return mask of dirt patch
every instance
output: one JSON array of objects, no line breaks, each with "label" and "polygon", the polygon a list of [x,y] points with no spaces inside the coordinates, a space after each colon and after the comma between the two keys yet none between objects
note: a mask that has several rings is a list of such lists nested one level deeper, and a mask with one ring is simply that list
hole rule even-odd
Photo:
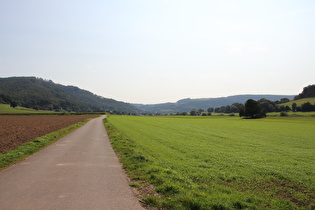
[{"label": "dirt patch", "polygon": [[154,186],[142,181],[138,180],[131,180],[128,178],[129,183],[132,188],[132,190],[135,195],[136,196],[143,207],[149,210],[155,210],[156,208],[149,206],[143,201],[143,197],[144,198],[148,196],[155,196],[159,198],[161,196],[155,191],[155,187]]},{"label": "dirt patch", "polygon": [[294,203],[298,206],[307,206],[314,202],[315,198],[315,196],[313,192],[311,192],[311,190],[305,186],[299,185],[283,180],[271,180],[265,184],[268,187],[272,186],[277,189],[276,190],[276,196],[280,198],[284,198],[289,200]]},{"label": "dirt patch", "polygon": [[89,118],[96,117],[96,115],[69,115],[65,116],[0,116],[0,154],[13,149],[22,144],[33,140],[36,138],[58,130],[69,126]]}]

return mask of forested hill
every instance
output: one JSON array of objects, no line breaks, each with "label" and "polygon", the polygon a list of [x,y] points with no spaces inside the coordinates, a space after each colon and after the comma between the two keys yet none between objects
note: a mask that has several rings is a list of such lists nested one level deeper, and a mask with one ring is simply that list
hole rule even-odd
[{"label": "forested hill", "polygon": [[91,111],[113,111],[117,113],[131,113],[138,114],[141,110],[130,104],[98,96],[88,91],[72,86],[66,86],[54,83],[54,82],[34,77],[12,77],[8,78],[0,78],[0,103],[9,103],[14,100],[19,105],[25,107],[43,110],[70,111],[84,112]]},{"label": "forested hill", "polygon": [[188,112],[194,109],[202,109],[206,110],[210,107],[218,107],[230,105],[234,103],[245,103],[247,99],[251,99],[258,100],[264,98],[272,101],[276,101],[284,98],[293,99],[295,95],[237,95],[233,96],[216,98],[192,99],[189,98],[180,100],[175,103],[166,103],[149,105],[139,104],[134,104],[139,108],[145,110],[149,112],[168,113],[184,112]]}]

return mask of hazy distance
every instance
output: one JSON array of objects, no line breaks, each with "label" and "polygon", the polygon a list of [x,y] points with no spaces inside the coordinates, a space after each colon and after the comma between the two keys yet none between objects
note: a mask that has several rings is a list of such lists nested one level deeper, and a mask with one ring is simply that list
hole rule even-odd
[{"label": "hazy distance", "polygon": [[154,1],[137,0],[133,1],[60,1],[18,0],[18,1],[0,1],[0,77],[23,76],[34,76],[52,80],[63,85],[74,85],[105,97],[127,102],[150,104],[154,103],[173,102],[185,98],[203,98],[220,97],[241,94],[280,94],[295,95],[301,92],[303,87],[315,83],[315,1],[309,0],[295,1],[279,0],[253,1],[249,0],[233,1],[229,0],[217,1],[168,1],[164,0]]}]

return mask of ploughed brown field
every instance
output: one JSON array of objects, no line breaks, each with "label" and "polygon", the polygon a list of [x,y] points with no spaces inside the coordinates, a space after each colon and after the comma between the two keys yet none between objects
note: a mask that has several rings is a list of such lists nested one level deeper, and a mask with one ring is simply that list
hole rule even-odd
[{"label": "ploughed brown field", "polygon": [[0,116],[0,153],[3,153],[12,149],[22,144],[35,139],[36,138],[58,130],[69,126],[77,123],[83,120],[91,118],[96,117],[96,115],[66,115],[58,116],[52,115],[54,116]]}]

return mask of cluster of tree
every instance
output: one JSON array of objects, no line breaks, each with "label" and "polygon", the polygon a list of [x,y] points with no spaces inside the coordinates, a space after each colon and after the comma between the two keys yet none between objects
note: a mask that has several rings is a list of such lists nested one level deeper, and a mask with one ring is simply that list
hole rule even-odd
[{"label": "cluster of tree", "polygon": [[188,114],[188,112],[177,112],[176,115],[178,115],[187,116]]},{"label": "cluster of tree", "polygon": [[208,109],[206,112],[204,109],[200,109],[196,110],[197,109],[193,109],[190,111],[190,115],[193,116],[201,116],[199,115],[206,116],[211,116],[211,111]]},{"label": "cluster of tree", "polygon": [[218,113],[239,113],[240,116],[254,118],[265,117],[267,112],[285,112],[292,111],[294,112],[299,111],[306,112],[315,111],[315,105],[313,105],[309,102],[307,102],[298,107],[296,103],[292,103],[292,108],[288,106],[279,105],[279,103],[285,103],[289,101],[289,99],[284,98],[279,101],[273,102],[264,98],[257,101],[251,99],[247,100],[245,104],[235,103],[231,105],[214,108],[210,106],[207,110],[199,109],[191,109],[190,113],[184,112],[180,113],[180,112],[175,113],[178,115],[204,116],[210,116],[213,112]]},{"label": "cluster of tree", "polygon": [[293,100],[296,100],[304,98],[308,98],[315,97],[315,85],[313,84],[314,85],[310,85],[306,87],[304,87],[302,93],[301,93],[293,98],[295,99]]},{"label": "cluster of tree", "polygon": [[12,100],[10,96],[4,94],[0,94],[0,104],[9,104],[11,105],[9,106],[14,108],[18,106],[18,103],[17,102]]},{"label": "cluster of tree", "polygon": [[240,103],[234,103],[231,105],[223,106],[215,108],[211,107],[207,108],[213,112],[218,113],[237,113],[239,112],[241,108],[243,108],[244,105]]},{"label": "cluster of tree", "polygon": [[[267,99],[263,98],[257,101],[264,110],[266,110],[266,112],[274,112],[289,111],[291,110],[290,107],[286,106],[287,107],[278,105],[284,103],[291,101],[289,99],[285,98],[275,101],[271,101]],[[234,103],[231,105],[218,107],[216,108],[210,107],[209,109],[216,113],[239,113],[241,109],[244,109],[244,104],[238,103]]]},{"label": "cluster of tree", "polygon": [[3,104],[10,104],[12,100],[10,96],[4,94],[0,94],[0,103]]},{"label": "cluster of tree", "polygon": [[[239,112],[239,116],[242,117],[253,118],[257,118],[266,117],[266,109],[261,106],[263,100],[265,103],[267,99],[256,101],[252,99],[248,99],[244,105],[239,103],[235,103],[230,106],[224,106],[217,108],[209,107],[206,111],[202,109],[197,109],[199,110],[193,109],[189,112],[191,116],[200,116],[200,115],[205,116],[209,116],[213,113],[211,112],[224,113],[234,113]],[[187,115],[186,111],[185,113],[176,113],[179,115]]]},{"label": "cluster of tree", "polygon": [[266,110],[263,108],[261,106],[259,102],[252,99],[248,99],[245,104],[243,109],[242,107],[241,111],[240,109],[239,115],[240,117],[255,118],[259,118],[266,117]]},{"label": "cluster of tree", "polygon": [[98,96],[88,91],[80,89],[78,87],[56,84],[50,80],[46,80],[34,77],[12,77],[10,78],[0,78],[0,103],[4,103],[9,104],[13,102],[20,106],[41,110],[64,111],[87,112],[96,112],[111,111],[117,113],[134,113],[138,114],[142,111],[130,104]]},{"label": "cluster of tree", "polygon": [[[292,106],[293,111],[297,111],[308,112],[315,111],[315,105],[313,105],[309,102],[307,102],[303,104],[302,103],[301,107],[296,106],[296,103],[293,103]],[[296,108],[293,108],[294,107]]]},{"label": "cluster of tree", "polygon": [[[285,105],[287,106],[281,105],[281,104],[289,102],[290,100],[286,98],[282,98],[281,100],[275,101],[271,101],[264,98],[261,99],[257,101],[261,107],[263,109],[267,112],[283,112],[294,111],[292,112],[300,111],[304,112],[315,111],[314,105],[313,105],[309,102],[307,102],[299,106],[295,103],[292,104],[292,107]],[[210,109],[217,113],[239,113],[242,108],[244,108],[244,105],[239,103],[235,103],[229,106],[225,106],[214,108],[209,108],[208,110]]]},{"label": "cluster of tree", "polygon": [[[295,97],[294,96],[294,100],[296,100],[304,98],[308,98],[315,97],[315,86],[314,84],[303,88],[303,89],[302,93],[301,93]],[[306,112],[315,111],[315,105],[313,105],[309,102],[307,102],[301,105],[302,106],[297,106],[297,104],[295,103],[292,104],[292,111],[299,111]]]},{"label": "cluster of tree", "polygon": [[[241,109],[239,113],[239,116],[242,117],[257,118],[266,117],[266,109],[263,107],[261,102],[250,99],[246,101],[244,108]],[[296,103],[293,103],[292,106],[292,111],[302,111],[304,112],[315,111],[315,105],[313,105],[309,102],[307,102],[303,104],[299,108]],[[280,106],[285,110],[281,111],[281,116],[287,116],[286,111],[291,111],[291,109],[287,106]]]}]

